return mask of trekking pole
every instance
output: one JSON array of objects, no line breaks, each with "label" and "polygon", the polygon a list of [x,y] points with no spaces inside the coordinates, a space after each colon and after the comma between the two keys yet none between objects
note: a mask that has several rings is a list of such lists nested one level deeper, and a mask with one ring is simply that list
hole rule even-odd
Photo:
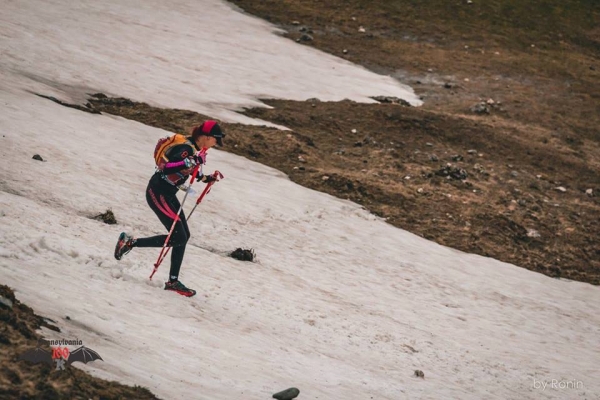
[{"label": "trekking pole", "polygon": [[[166,238],[156,263],[154,264],[154,268],[149,278],[151,280],[153,276],[156,272],[158,268],[166,256],[170,248],[167,245],[173,232],[177,222],[179,221],[179,214],[183,211],[183,206],[187,198],[189,191],[187,191],[182,201],[179,209],[172,224],[171,228]],[[192,186],[197,176],[200,165],[197,165],[193,171],[191,176],[190,187]]]},{"label": "trekking pole", "polygon": [[[213,182],[208,183],[202,193],[197,200],[195,205],[187,217],[187,221],[189,221],[195,209],[205,196],[205,195],[209,193],[212,186],[216,181],[211,181]],[[169,252],[172,247],[167,247],[165,252],[162,255],[162,260],[160,254],[159,257],[160,261],[157,261],[158,265],[160,265]],[[223,179],[223,175],[218,171],[216,171],[211,175],[216,178]],[[151,279],[155,271],[154,270],[150,278]],[[155,263],[156,270],[158,267]]]}]

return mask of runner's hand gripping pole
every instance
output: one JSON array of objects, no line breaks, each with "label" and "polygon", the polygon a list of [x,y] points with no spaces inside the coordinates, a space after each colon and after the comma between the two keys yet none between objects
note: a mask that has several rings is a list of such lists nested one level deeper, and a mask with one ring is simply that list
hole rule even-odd
[{"label": "runner's hand gripping pole", "polygon": [[[174,221],[168,236],[167,237],[164,245],[154,266],[153,272],[150,276],[150,280],[151,279],[164,259],[167,255],[171,248],[172,247],[167,247],[168,242],[176,224],[179,219],[179,214],[183,208],[183,205],[187,197],[188,192],[186,192],[179,211]],[[211,175],[216,179],[208,183],[203,191],[197,200],[187,219],[189,221],[194,211],[198,205],[209,192],[213,184],[224,178],[224,176],[218,171],[216,171]],[[190,187],[195,179],[198,172],[197,167],[194,171],[190,185]]]}]

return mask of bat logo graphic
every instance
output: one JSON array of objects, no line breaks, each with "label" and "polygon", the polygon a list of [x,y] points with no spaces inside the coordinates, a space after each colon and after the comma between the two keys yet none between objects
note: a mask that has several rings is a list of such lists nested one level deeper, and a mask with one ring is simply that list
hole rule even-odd
[{"label": "bat logo graphic", "polygon": [[19,360],[23,360],[28,361],[34,363],[46,363],[50,365],[53,365],[52,353],[40,347],[35,347],[37,348],[28,350],[19,356]]},{"label": "bat logo graphic", "polygon": [[38,342],[37,348],[28,350],[19,356],[19,360],[24,360],[33,363],[45,363],[53,366],[56,361],[57,370],[64,369],[64,364],[69,365],[75,362],[81,362],[86,364],[91,361],[100,360],[104,361],[97,352],[89,348],[82,346],[70,353],[67,348],[55,347],[57,348],[52,348],[52,352],[45,350],[41,346],[45,342]]},{"label": "bat logo graphic", "polygon": [[95,351],[91,349],[84,346],[82,346],[71,352],[67,360],[67,364],[71,364],[78,361],[86,364],[89,362],[96,360],[103,360],[99,354]]}]

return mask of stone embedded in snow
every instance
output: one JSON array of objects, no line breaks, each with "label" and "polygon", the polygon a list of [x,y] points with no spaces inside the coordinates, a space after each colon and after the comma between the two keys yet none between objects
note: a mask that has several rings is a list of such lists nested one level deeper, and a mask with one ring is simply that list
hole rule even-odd
[{"label": "stone embedded in snow", "polygon": [[295,398],[299,395],[300,391],[296,388],[292,387],[283,391],[273,394],[273,398],[277,400],[291,400]]},{"label": "stone embedded in snow", "polygon": [[243,261],[248,261],[252,262],[255,258],[255,253],[253,249],[247,249],[237,248],[237,249],[233,251],[228,255],[231,257],[238,260]]},{"label": "stone embedded in snow", "polygon": [[421,378],[425,379],[424,378],[424,374],[423,371],[419,370],[415,370],[414,373],[415,376]]},{"label": "stone embedded in snow", "polygon": [[559,191],[564,193],[565,192],[568,190],[564,187],[560,186],[556,187],[555,186],[555,190]]},{"label": "stone embedded in snow", "polygon": [[32,159],[40,161],[44,161],[42,157],[38,154],[35,154],[32,158]]}]

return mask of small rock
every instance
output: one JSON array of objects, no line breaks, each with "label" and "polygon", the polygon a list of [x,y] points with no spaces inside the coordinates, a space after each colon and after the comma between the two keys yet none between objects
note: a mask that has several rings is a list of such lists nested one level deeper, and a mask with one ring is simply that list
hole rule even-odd
[{"label": "small rock", "polygon": [[306,163],[307,162],[306,159],[305,160],[302,156],[298,156],[298,161],[302,163]]},{"label": "small rock", "polygon": [[322,178],[323,181],[326,181],[330,179],[330,177],[326,175],[325,174]]},{"label": "small rock", "polygon": [[457,161],[463,161],[463,157],[462,156],[457,154],[452,156],[452,160],[456,162]]},{"label": "small rock", "polygon": [[481,102],[474,105],[470,108],[470,111],[476,114],[482,115],[483,114],[490,114],[490,110],[486,103],[485,102]]},{"label": "small rock", "polygon": [[427,141],[426,146],[431,147],[433,146],[433,144],[429,142],[428,143]]},{"label": "small rock", "polygon": [[453,168],[449,165],[448,165],[444,167],[435,172],[436,175],[440,176],[445,177],[448,179],[462,180],[467,179],[468,175],[466,171],[463,169],[457,168]]},{"label": "small rock", "polygon": [[469,154],[476,154],[477,152],[477,150],[473,149],[471,149],[466,152]]},{"label": "small rock", "polygon": [[347,49],[343,49],[342,52],[343,54],[347,54],[348,52],[348,50]]},{"label": "small rock", "polygon": [[314,38],[310,35],[308,34],[304,34],[298,39],[301,41],[306,42],[314,40],[312,39]]},{"label": "small rock", "polygon": [[527,236],[533,238],[537,238],[541,237],[540,233],[536,230],[532,229],[527,229]]},{"label": "small rock", "polygon": [[470,81],[469,78],[464,78],[464,79],[465,82],[469,82]]},{"label": "small rock", "polygon": [[242,261],[253,261],[255,257],[255,254],[253,249],[247,249],[237,248],[237,249],[230,253],[229,256],[235,259]]},{"label": "small rock", "polygon": [[423,193],[424,189],[422,188],[418,188],[417,191],[419,193]]},{"label": "small rock", "polygon": [[44,161],[42,157],[38,154],[35,154],[32,158],[32,159],[40,161]]},{"label": "small rock", "polygon": [[294,170],[298,170],[300,168],[296,166],[293,167]]},{"label": "small rock", "polygon": [[542,177],[543,176],[539,174],[537,175],[536,176],[537,179],[541,179]]},{"label": "small rock", "polygon": [[13,306],[13,302],[9,299],[5,297],[0,295],[0,304],[5,306],[8,308],[12,308]]},{"label": "small rock", "polygon": [[373,96],[371,98],[381,103],[385,103],[398,104],[404,106],[410,107],[410,102],[409,104],[406,100],[393,96]]},{"label": "small rock", "polygon": [[498,51],[494,52],[495,55],[500,55],[500,52],[496,52]]},{"label": "small rock", "polygon": [[301,171],[305,171],[306,168],[304,166],[300,166],[299,169]]},{"label": "small rock", "polygon": [[357,130],[356,129],[352,129],[351,132],[351,133],[355,133],[353,134],[357,133]]},{"label": "small rock", "polygon": [[565,192],[568,190],[564,187],[560,186],[556,187],[555,186],[555,190],[559,191],[564,193]]},{"label": "small rock", "polygon": [[295,398],[299,395],[300,391],[296,388],[292,387],[283,391],[273,394],[273,398],[277,399],[278,400],[291,400]]},{"label": "small rock", "polygon": [[593,189],[590,188],[585,191],[586,195],[591,196],[593,195]]},{"label": "small rock", "polygon": [[433,153],[430,157],[430,161],[435,162],[439,161],[439,158],[434,154]]},{"label": "small rock", "polygon": [[444,86],[444,88],[448,89],[452,89],[453,87],[453,85],[449,83],[445,83]]},{"label": "small rock", "polygon": [[300,25],[300,22],[296,20],[295,20],[291,22],[293,26],[294,25]]},{"label": "small rock", "polygon": [[405,180],[409,180],[412,178],[408,175],[404,177]]},{"label": "small rock", "polygon": [[424,378],[424,374],[423,371],[419,370],[415,370],[414,373],[415,376],[421,378],[425,379]]},{"label": "small rock", "polygon": [[517,171],[511,171],[511,176],[516,177],[520,176],[519,175]]},{"label": "small rock", "polygon": [[489,105],[494,105],[495,103],[495,101],[491,98],[489,99],[485,102]]},{"label": "small rock", "polygon": [[357,29],[359,30],[357,31],[362,33],[366,32],[366,29],[363,27],[361,26]]}]

